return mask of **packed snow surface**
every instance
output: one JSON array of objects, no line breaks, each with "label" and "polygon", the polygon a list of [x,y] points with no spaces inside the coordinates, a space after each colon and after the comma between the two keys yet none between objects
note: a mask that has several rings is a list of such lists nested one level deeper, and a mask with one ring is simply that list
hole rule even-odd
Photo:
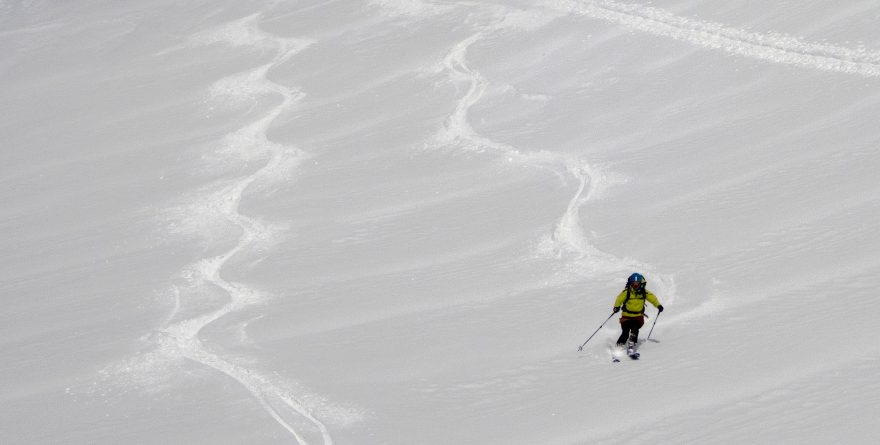
[{"label": "packed snow surface", "polygon": [[[733,1],[489,0],[214,1],[0,0],[0,230],[0,290],[0,444],[561,444],[875,444],[880,392],[876,282],[880,276],[880,7],[876,0]],[[631,272],[642,272],[667,311],[648,309],[638,361],[612,363],[610,350],[620,331],[611,306]]]}]

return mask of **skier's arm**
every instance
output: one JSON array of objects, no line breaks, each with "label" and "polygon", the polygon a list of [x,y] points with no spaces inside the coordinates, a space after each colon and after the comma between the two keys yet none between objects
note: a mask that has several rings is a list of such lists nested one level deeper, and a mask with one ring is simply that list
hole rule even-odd
[{"label": "skier's arm", "polygon": [[654,306],[658,308],[661,306],[660,302],[654,294],[650,292],[646,292],[646,299]]},{"label": "skier's arm", "polygon": [[617,297],[615,301],[614,307],[621,307],[624,302],[626,298],[626,292],[624,289],[624,291],[620,293]]}]

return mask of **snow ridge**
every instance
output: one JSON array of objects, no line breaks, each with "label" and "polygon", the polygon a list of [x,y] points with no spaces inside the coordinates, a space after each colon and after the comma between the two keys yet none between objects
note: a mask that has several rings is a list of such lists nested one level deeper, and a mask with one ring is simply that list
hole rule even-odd
[{"label": "snow ridge", "polygon": [[638,30],[707,48],[720,50],[733,54],[783,64],[805,67],[819,70],[857,75],[867,77],[880,77],[880,52],[859,48],[855,49],[804,40],[779,33],[757,33],[706,21],[700,21],[678,16],[658,8],[607,0],[558,0],[548,3],[549,7],[613,23]]}]

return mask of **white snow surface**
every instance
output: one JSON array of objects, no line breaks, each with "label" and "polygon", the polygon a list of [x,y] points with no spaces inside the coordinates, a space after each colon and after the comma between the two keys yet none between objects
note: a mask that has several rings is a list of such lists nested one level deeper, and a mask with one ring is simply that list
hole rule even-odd
[{"label": "white snow surface", "polygon": [[[880,4],[875,0],[732,1],[686,0],[488,0],[212,1],[0,0],[0,230],[0,290],[0,444],[779,444],[875,444],[880,402],[880,351],[875,306],[880,265]],[[620,331],[610,309],[628,274],[642,272],[667,311],[648,310],[640,361],[611,362],[610,347]]]}]

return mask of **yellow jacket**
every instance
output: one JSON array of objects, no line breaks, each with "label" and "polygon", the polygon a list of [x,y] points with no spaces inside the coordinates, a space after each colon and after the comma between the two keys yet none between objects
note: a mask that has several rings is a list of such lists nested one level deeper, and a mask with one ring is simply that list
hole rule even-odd
[{"label": "yellow jacket", "polygon": [[[616,298],[614,306],[617,307],[622,307],[622,315],[625,317],[637,317],[643,315],[645,306],[645,300],[646,300],[656,307],[660,306],[660,303],[656,296],[646,289],[644,293],[631,290],[628,288],[622,291]],[[629,297],[627,300],[627,295],[629,292]]]}]

